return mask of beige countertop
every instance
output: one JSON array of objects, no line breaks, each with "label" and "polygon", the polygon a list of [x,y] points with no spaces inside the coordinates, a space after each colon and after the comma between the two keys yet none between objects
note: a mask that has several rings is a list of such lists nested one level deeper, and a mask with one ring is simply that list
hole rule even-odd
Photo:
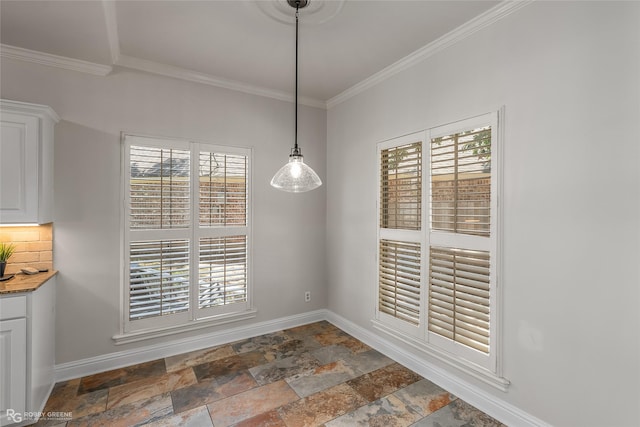
[{"label": "beige countertop", "polygon": [[11,279],[0,282],[0,295],[25,292],[31,292],[37,289],[48,280],[57,274],[58,270],[50,270],[49,272],[45,272],[32,275],[28,275],[21,273],[17,274]]}]

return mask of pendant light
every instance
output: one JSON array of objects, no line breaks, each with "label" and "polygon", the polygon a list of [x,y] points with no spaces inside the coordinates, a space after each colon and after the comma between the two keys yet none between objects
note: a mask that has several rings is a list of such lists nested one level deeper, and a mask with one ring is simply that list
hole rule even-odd
[{"label": "pendant light", "polygon": [[271,185],[277,189],[289,192],[304,192],[312,190],[320,186],[322,182],[316,173],[309,166],[304,163],[300,147],[298,145],[298,10],[308,5],[309,0],[287,0],[288,4],[296,9],[295,16],[295,28],[296,32],[295,45],[295,133],[294,146],[291,151],[288,162],[275,174],[271,181]]}]

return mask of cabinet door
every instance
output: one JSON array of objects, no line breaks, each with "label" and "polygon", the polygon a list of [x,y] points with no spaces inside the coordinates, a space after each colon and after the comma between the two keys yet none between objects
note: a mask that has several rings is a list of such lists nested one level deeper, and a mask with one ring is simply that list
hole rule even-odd
[{"label": "cabinet door", "polygon": [[27,357],[26,340],[26,317],[17,319],[0,321],[0,426],[8,425],[21,420],[26,408],[26,361]]},{"label": "cabinet door", "polygon": [[0,155],[0,223],[36,223],[38,219],[39,167],[39,119],[35,117],[3,112],[1,116]]}]

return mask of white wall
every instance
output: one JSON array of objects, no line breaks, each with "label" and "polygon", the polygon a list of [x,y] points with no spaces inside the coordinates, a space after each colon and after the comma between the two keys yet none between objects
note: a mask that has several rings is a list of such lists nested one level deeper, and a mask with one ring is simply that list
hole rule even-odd
[{"label": "white wall", "polygon": [[640,426],[640,273],[640,140],[640,2],[536,2],[394,77],[329,110],[327,140],[327,207],[329,309],[375,334],[370,324],[376,302],[376,143],[397,136],[506,107],[504,174],[504,373],[512,383],[505,394],[424,356],[425,360],[554,426]]},{"label": "white wall", "polygon": [[[293,104],[167,78],[119,70],[106,77],[99,77],[10,60],[2,58],[1,86],[3,98],[50,105],[62,119],[55,130],[55,187],[54,266],[59,270],[57,294],[56,363],[60,364],[154,344],[160,339],[115,347],[111,338],[119,329],[120,267],[120,131],[128,131],[157,136],[179,137],[218,144],[253,148],[253,244],[254,301],[259,313],[256,318],[233,326],[265,321],[326,307],[325,250],[326,194],[324,186],[312,192],[294,195],[272,189],[269,184],[271,177],[287,160],[293,141]],[[326,111],[301,106],[299,120],[300,143],[307,162],[325,179]],[[225,329],[225,326],[172,337],[177,338]],[[311,290],[313,298],[309,304],[304,302],[305,290]]]}]

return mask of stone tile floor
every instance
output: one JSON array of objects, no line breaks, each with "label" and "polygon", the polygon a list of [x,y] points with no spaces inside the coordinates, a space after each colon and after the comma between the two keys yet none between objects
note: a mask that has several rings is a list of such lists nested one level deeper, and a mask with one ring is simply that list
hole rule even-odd
[{"label": "stone tile floor", "polygon": [[274,427],[325,426],[412,426],[419,427],[502,426],[502,424],[327,322],[323,321],[224,345],[170,357],[67,381],[56,384],[44,412],[61,412],[64,416],[37,422],[36,426],[216,426],[270,426]]}]

